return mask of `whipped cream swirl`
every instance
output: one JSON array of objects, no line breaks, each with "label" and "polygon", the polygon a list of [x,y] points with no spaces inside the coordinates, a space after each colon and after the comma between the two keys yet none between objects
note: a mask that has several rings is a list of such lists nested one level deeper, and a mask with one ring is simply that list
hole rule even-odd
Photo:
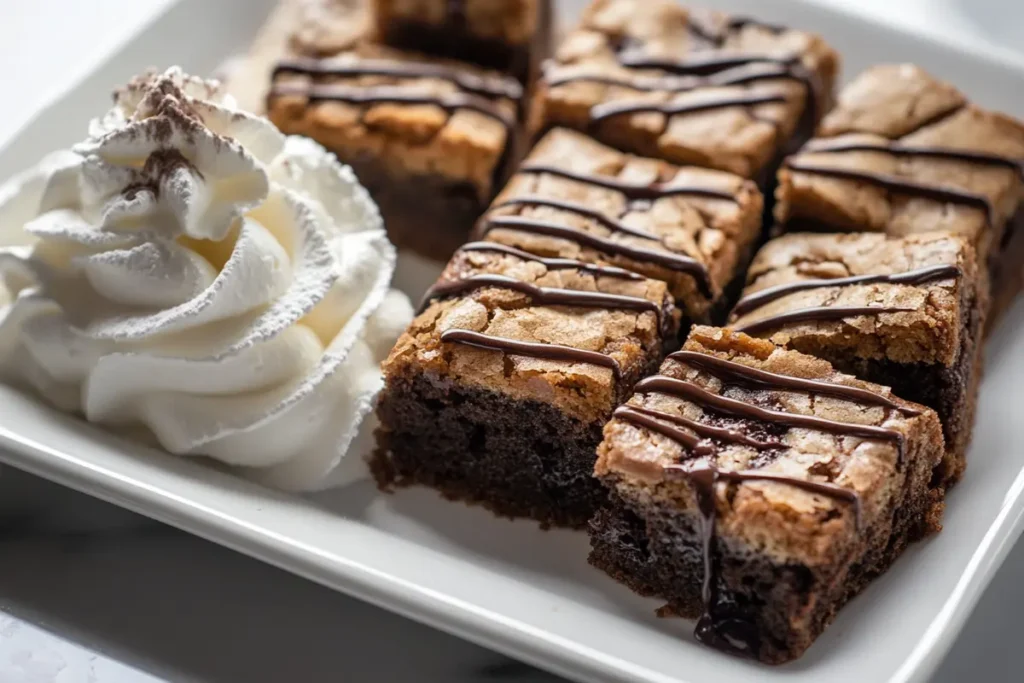
[{"label": "whipped cream swirl", "polygon": [[295,491],[322,487],[363,430],[365,444],[374,401],[382,383],[379,365],[412,316],[408,299],[389,287],[397,255],[385,234],[379,212],[350,169],[309,139],[283,136],[268,120],[238,110],[217,83],[189,77],[174,67],[163,74],[141,76],[117,93],[113,110],[90,124],[88,138],[0,187],[0,273],[9,297],[0,313],[0,378],[33,390],[59,408],[105,425],[146,428],[170,453],[207,456],[244,469],[266,483]]}]

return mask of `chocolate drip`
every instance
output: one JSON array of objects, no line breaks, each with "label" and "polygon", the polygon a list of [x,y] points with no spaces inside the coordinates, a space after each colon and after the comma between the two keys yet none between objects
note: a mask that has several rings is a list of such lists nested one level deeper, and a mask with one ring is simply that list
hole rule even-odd
[{"label": "chocolate drip", "polygon": [[611,370],[616,380],[620,380],[622,375],[621,366],[614,357],[597,352],[562,345],[522,341],[493,336],[464,329],[451,329],[442,333],[441,341],[445,343],[457,343],[484,349],[501,351],[507,353],[548,360],[553,360],[596,365]]},{"label": "chocolate drip", "polygon": [[984,210],[989,224],[995,226],[996,209],[986,196],[966,191],[918,182],[896,176],[865,171],[817,165],[790,159],[784,165],[793,171],[858,182],[873,184],[892,193],[911,195],[940,202],[964,205]]},{"label": "chocolate drip", "polygon": [[549,221],[530,219],[513,216],[486,217],[482,225],[481,238],[494,229],[510,229],[526,233],[556,237],[572,241],[584,246],[588,246],[606,253],[622,255],[640,261],[659,265],[672,270],[686,273],[694,276],[702,294],[707,297],[712,297],[711,285],[702,266],[690,257],[672,252],[638,247],[585,232],[576,228]]},{"label": "chocolate drip", "polygon": [[869,405],[878,405],[897,410],[907,415],[914,416],[922,414],[919,410],[901,404],[875,392],[847,385],[779,374],[745,365],[737,362],[697,352],[683,350],[667,355],[668,359],[688,364],[724,380],[737,381],[762,388],[786,391],[804,392],[830,396]]},{"label": "chocolate drip", "polygon": [[804,82],[804,78],[794,73],[792,69],[782,65],[754,63],[748,66],[760,68],[749,68],[745,65],[703,77],[692,76],[636,79],[602,74],[571,74],[559,77],[547,78],[546,83],[550,88],[577,82],[590,82],[613,86],[622,87],[644,92],[686,92],[707,87],[721,87],[746,84],[765,80],[790,79]]},{"label": "chocolate drip", "polygon": [[[762,441],[749,436],[735,429],[711,426],[685,417],[639,406],[625,405],[615,410],[613,416],[626,421],[635,423],[662,434],[676,441],[688,449],[690,457],[712,456],[717,450],[710,444],[702,443],[700,437],[749,446],[761,450],[786,448],[782,442]],[[667,421],[693,432],[698,436],[661,422]]]},{"label": "chocolate drip", "polygon": [[991,153],[934,146],[926,146],[912,145],[894,141],[880,142],[857,142],[840,139],[820,139],[809,142],[802,151],[810,153],[877,152],[887,153],[899,157],[919,157],[934,158],[1003,167],[1014,171],[1024,178],[1024,160]]},{"label": "chocolate drip", "polygon": [[961,270],[955,265],[935,265],[893,274],[876,274],[827,279],[811,279],[792,282],[766,288],[748,295],[739,300],[732,311],[733,318],[739,317],[766,305],[771,302],[795,292],[821,288],[880,283],[907,285],[920,285],[930,282],[961,277]]},{"label": "chocolate drip", "polygon": [[317,76],[340,76],[344,77],[375,76],[433,79],[447,81],[470,93],[489,98],[503,97],[513,100],[520,100],[523,94],[522,87],[513,79],[479,75],[438,64],[408,61],[398,62],[379,60],[362,60],[343,63],[336,60],[301,57],[292,57],[278,61],[273,73],[274,78],[283,73]]},{"label": "chocolate drip", "polygon": [[[529,206],[550,208],[576,214],[595,221],[612,231],[663,243],[661,237],[645,230],[629,226],[602,213],[580,204],[535,196],[513,197],[492,208],[494,210],[510,206]],[[676,265],[675,270],[683,270],[693,276],[704,295],[712,297],[710,276],[704,264],[690,256],[673,252],[658,252],[660,254],[671,254]],[[563,226],[582,234],[586,234],[570,226]],[[578,237],[573,240],[582,243]],[[606,240],[612,244],[617,243]]]},{"label": "chocolate drip", "polygon": [[729,325],[736,331],[754,335],[778,328],[790,323],[812,321],[828,321],[866,315],[877,315],[885,313],[912,312],[917,309],[901,307],[863,307],[822,306],[790,311],[756,320],[749,323],[738,325]]},{"label": "chocolate drip", "polygon": [[574,259],[564,258],[550,258],[538,256],[516,248],[493,242],[477,241],[465,244],[458,250],[462,252],[489,252],[514,256],[518,258],[543,264],[549,270],[562,270],[571,269],[591,273],[597,276],[637,281],[646,279],[643,275],[622,268],[585,263]]},{"label": "chocolate drip", "polygon": [[696,501],[701,518],[701,538],[703,565],[702,597],[703,609],[694,631],[695,638],[703,644],[735,654],[756,657],[760,646],[757,628],[739,613],[723,614],[718,610],[718,566],[713,549],[717,518],[716,484],[721,481],[731,483],[754,482],[774,482],[791,486],[853,505],[855,525],[859,531],[862,527],[862,514],[860,498],[856,491],[831,483],[799,479],[776,473],[753,470],[721,471],[711,465],[692,467],[670,465],[665,468],[666,474],[684,475],[693,487]]},{"label": "chocolate drip", "polygon": [[762,54],[749,54],[705,52],[694,54],[692,53],[685,58],[674,60],[647,56],[641,53],[628,53],[619,55],[618,60],[622,66],[635,69],[655,69],[678,75],[693,75],[704,76],[717,73],[727,69],[758,63],[772,64],[787,67],[799,62],[799,58],[792,56],[781,57]]},{"label": "chocolate drip", "polygon": [[308,98],[310,102],[323,101],[335,101],[356,104],[387,104],[430,105],[439,107],[450,114],[458,110],[469,110],[474,111],[497,121],[505,126],[507,134],[511,136],[515,127],[515,121],[513,117],[499,109],[494,102],[478,96],[462,93],[433,94],[413,91],[393,86],[378,86],[367,88],[343,85],[313,85],[298,83],[274,84],[270,96],[294,95]]},{"label": "chocolate drip", "polygon": [[471,291],[489,287],[513,290],[526,295],[537,305],[603,308],[653,312],[661,325],[661,307],[656,303],[641,297],[568,289],[544,287],[506,276],[495,274],[478,274],[459,279],[439,281],[429,289],[423,297],[420,307],[421,312],[432,299],[462,294]]},{"label": "chocolate drip", "polygon": [[637,237],[654,241],[662,241],[658,235],[642,229],[629,226],[617,220],[610,218],[601,212],[576,203],[545,198],[538,196],[524,196],[511,198],[493,207],[492,210],[513,206],[542,207],[551,208],[579,215],[597,222],[614,232],[619,232]]},{"label": "chocolate drip", "polygon": [[446,0],[446,6],[445,23],[454,29],[465,30],[467,23],[465,0]]},{"label": "chocolate drip", "polygon": [[590,123],[595,125],[607,119],[623,115],[649,112],[660,113],[667,116],[713,110],[737,106],[751,106],[775,103],[784,103],[788,100],[782,95],[738,95],[717,100],[675,103],[667,102],[638,102],[634,101],[618,102],[608,102],[596,105],[590,110]]},{"label": "chocolate drip", "polygon": [[546,174],[622,193],[627,199],[652,201],[671,196],[693,196],[737,202],[737,198],[733,193],[707,187],[656,183],[645,185],[625,182],[613,177],[575,172],[554,166],[527,163],[520,167],[517,172],[528,174]]},{"label": "chocolate drip", "polygon": [[867,425],[835,421],[815,416],[784,412],[760,407],[749,403],[710,392],[689,381],[659,375],[644,379],[637,383],[636,388],[637,393],[658,392],[693,402],[698,405],[738,417],[787,426],[827,432],[843,436],[849,436],[897,442],[901,459],[904,446],[904,438],[902,433],[895,430]]}]

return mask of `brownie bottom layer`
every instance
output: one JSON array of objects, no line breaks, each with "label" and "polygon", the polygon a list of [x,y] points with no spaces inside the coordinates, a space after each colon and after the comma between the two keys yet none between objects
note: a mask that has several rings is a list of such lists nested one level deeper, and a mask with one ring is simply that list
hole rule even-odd
[{"label": "brownie bottom layer", "polygon": [[526,400],[518,401],[487,390],[463,387],[447,380],[419,376],[390,378],[380,401],[378,412],[382,425],[378,433],[379,449],[371,461],[371,468],[381,488],[419,484],[439,489],[446,497],[481,504],[501,516],[534,518],[544,526],[583,527],[606,498],[605,490],[592,475],[602,424],[585,424],[544,403]]},{"label": "brownie bottom layer", "polygon": [[933,408],[938,415],[942,424],[946,455],[934,473],[935,485],[951,486],[961,478],[966,466],[966,452],[972,436],[979,385],[982,372],[984,312],[981,305],[973,299],[962,303],[964,310],[971,311],[961,331],[961,349],[957,361],[950,367],[934,364],[902,363],[886,360],[869,360],[852,358],[842,353],[833,353],[817,348],[804,348],[794,343],[794,349],[826,359],[837,369],[870,382],[890,387],[896,396]]},{"label": "brownie bottom layer", "polygon": [[[782,663],[800,656],[830,623],[840,608],[892,564],[909,543],[939,529],[943,503],[943,488],[931,485],[928,472],[917,472],[891,517],[885,517],[861,532],[859,545],[845,557],[835,558],[828,572],[819,572],[804,565],[781,562],[756,549],[719,537],[712,542],[711,560],[716,569],[711,623],[719,640],[745,643],[748,654],[766,663]],[[695,513],[679,511],[656,502],[633,503],[613,494],[608,504],[596,514],[590,526],[592,548],[589,562],[641,595],[666,600],[658,615],[696,618],[703,613],[702,588],[705,570],[701,527],[703,520]]]},{"label": "brownie bottom layer", "polygon": [[352,166],[360,181],[367,189],[379,207],[390,239],[399,249],[408,249],[434,260],[445,261],[465,242],[476,220],[485,209],[474,188],[467,184],[448,181],[438,176],[419,174],[396,176],[373,159],[344,157],[342,160]]}]

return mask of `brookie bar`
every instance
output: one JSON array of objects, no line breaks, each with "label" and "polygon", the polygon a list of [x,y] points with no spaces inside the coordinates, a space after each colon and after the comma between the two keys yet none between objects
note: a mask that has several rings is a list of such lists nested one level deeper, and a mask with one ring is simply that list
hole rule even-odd
[{"label": "brookie bar", "polygon": [[593,521],[591,563],[642,594],[666,600],[662,613],[698,618],[696,636],[706,644],[776,664],[799,656],[827,626],[841,606],[890,565],[909,542],[939,528],[945,489],[933,483],[933,471],[943,460],[941,427],[933,410],[895,398],[888,389],[836,372],[826,361],[776,347],[767,341],[717,328],[695,327],[683,350],[667,357],[659,375],[638,382],[634,397],[617,410],[604,431],[596,472],[611,490],[611,500]]},{"label": "brookie bar", "polygon": [[760,230],[763,198],[752,182],[726,172],[674,165],[618,152],[570,129],[554,129],[540,141],[517,170],[478,225],[476,236],[545,256],[566,257],[592,263],[608,263],[665,281],[688,319],[704,322],[723,319],[735,288],[729,288],[746,265]]},{"label": "brookie bar", "polygon": [[778,161],[812,135],[816,121],[830,108],[839,58],[818,36],[712,11],[685,8],[674,0],[594,0],[583,13],[582,21],[557,47],[554,59],[545,67],[529,124],[536,133],[554,126],[566,126],[589,132],[599,140],[623,150],[676,163],[720,169],[756,180],[763,188],[773,181]]},{"label": "brookie bar", "polygon": [[308,18],[292,34],[290,51],[275,62],[267,104],[268,116],[283,132],[305,135],[315,139],[352,166],[381,209],[393,243],[443,261],[467,238],[468,232],[503,181],[509,165],[514,162],[523,87],[513,78],[458,62],[430,58],[351,38],[352,28],[338,27],[347,40],[337,40],[325,27],[307,28]]},{"label": "brookie bar", "polygon": [[536,256],[496,243],[469,243],[454,256],[438,283],[427,293],[422,310],[384,363],[385,387],[379,403],[379,449],[371,464],[382,488],[415,483],[437,487],[445,496],[483,504],[500,515],[532,518],[546,524],[582,527],[604,499],[604,490],[592,475],[601,429],[638,379],[654,371],[668,346],[676,343],[680,316],[664,283],[618,268]]},{"label": "brookie bar", "polygon": [[874,231],[900,236],[942,230],[963,236],[970,241],[983,265],[982,275],[991,281],[992,302],[989,327],[1020,290],[1024,258],[1024,178],[1021,165],[1024,160],[1024,125],[1004,115],[987,111],[968,102],[960,92],[913,65],[882,65],[865,71],[841,92],[835,109],[823,121],[816,137],[797,154],[787,159],[779,174],[775,213],[779,231]]},{"label": "brookie bar", "polygon": [[747,276],[748,285],[732,313],[730,328],[769,339],[776,344],[828,360],[836,369],[891,388],[897,395],[935,409],[943,424],[948,454],[937,480],[948,484],[958,479],[965,465],[964,456],[970,439],[981,372],[982,331],[988,303],[984,280],[979,276],[974,249],[962,238],[952,233],[926,233],[899,238],[879,233],[824,234],[792,233],[770,241],[756,255]]}]

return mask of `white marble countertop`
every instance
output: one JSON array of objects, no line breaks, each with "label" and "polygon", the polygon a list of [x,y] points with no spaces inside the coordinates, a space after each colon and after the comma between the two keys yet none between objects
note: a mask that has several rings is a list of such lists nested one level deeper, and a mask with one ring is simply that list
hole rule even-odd
[{"label": "white marble countertop", "polygon": [[[199,681],[203,683],[276,683],[280,681],[555,681],[559,679],[305,581],[235,553],[7,468],[0,473],[0,683],[148,683],[152,681]],[[5,91],[20,95],[0,110],[0,132],[20,127],[35,109],[104,54],[106,45],[124,40],[172,0],[36,0],[31,3],[0,0],[0,63],[20,65],[4,72]],[[1016,654],[1019,614],[1024,611],[1024,542],[1010,554],[933,681],[940,683],[972,679],[995,683],[1020,679]],[[1006,50],[1024,50],[1024,3],[1014,0],[819,0],[847,11],[872,14],[937,35]]]}]

